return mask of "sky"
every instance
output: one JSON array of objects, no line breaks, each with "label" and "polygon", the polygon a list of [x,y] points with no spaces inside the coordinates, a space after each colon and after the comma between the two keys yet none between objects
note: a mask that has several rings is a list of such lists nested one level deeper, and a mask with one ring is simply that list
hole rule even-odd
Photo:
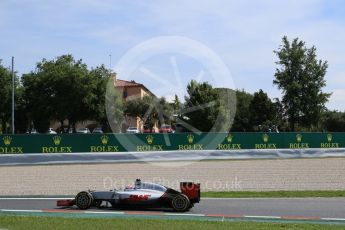
[{"label": "sky", "polygon": [[[10,66],[12,56],[15,56],[15,69],[21,74],[35,70],[35,64],[45,58],[50,60],[64,54],[71,54],[77,59],[81,59],[91,68],[103,64],[118,72],[118,77],[143,83],[157,95],[170,98],[175,94],[183,97],[187,83],[192,79],[207,81],[212,84],[236,88],[252,93],[262,89],[272,98],[281,97],[281,93],[273,83],[277,58],[273,52],[279,48],[282,37],[286,35],[289,39],[298,38],[306,42],[307,47],[316,46],[318,59],[327,60],[329,65],[325,78],[327,85],[323,91],[333,93],[326,107],[345,112],[345,2],[340,0],[291,0],[287,1],[267,0],[260,1],[202,0],[145,1],[105,0],[49,0],[1,0],[0,5],[0,57],[4,66]],[[212,72],[215,59],[222,62],[231,74],[225,78]],[[146,45],[143,52],[147,55],[132,65],[128,58],[128,53],[135,53],[142,44]],[[131,75],[121,76],[121,72],[116,69],[125,58],[127,65],[134,69]],[[176,41],[159,48],[168,38],[176,38]],[[207,63],[203,62],[205,55],[212,56]],[[198,53],[188,54],[197,50],[188,48],[199,47]]]}]

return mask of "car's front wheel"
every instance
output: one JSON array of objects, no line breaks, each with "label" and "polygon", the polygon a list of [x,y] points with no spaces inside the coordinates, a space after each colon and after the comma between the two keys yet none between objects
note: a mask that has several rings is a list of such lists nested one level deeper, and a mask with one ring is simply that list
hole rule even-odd
[{"label": "car's front wheel", "polygon": [[181,212],[188,211],[190,208],[190,203],[189,199],[186,195],[182,194],[179,194],[173,198],[172,201],[172,208],[176,211]]},{"label": "car's front wheel", "polygon": [[93,202],[93,198],[91,194],[89,192],[83,191],[81,192],[79,192],[75,198],[75,202],[77,207],[84,210],[90,208]]}]

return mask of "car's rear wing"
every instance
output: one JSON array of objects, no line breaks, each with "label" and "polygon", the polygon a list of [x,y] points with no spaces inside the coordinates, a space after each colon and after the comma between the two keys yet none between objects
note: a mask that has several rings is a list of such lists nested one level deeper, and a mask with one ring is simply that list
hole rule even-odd
[{"label": "car's rear wing", "polygon": [[188,197],[191,203],[198,203],[200,200],[200,185],[199,183],[187,182],[181,182],[180,185],[181,192]]}]

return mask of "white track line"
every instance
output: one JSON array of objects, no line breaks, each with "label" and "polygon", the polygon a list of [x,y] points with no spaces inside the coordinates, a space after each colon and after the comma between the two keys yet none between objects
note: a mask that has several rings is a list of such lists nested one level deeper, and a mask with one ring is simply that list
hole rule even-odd
[{"label": "white track line", "polygon": [[1,209],[0,211],[3,212],[44,212],[41,210],[21,210],[7,209]]},{"label": "white track line", "polygon": [[164,215],[169,216],[199,216],[203,217],[207,215],[203,214],[186,214],[172,213],[164,213]]},{"label": "white track line", "polygon": [[124,212],[109,212],[95,211],[85,211],[82,213],[93,214],[112,214],[121,215],[126,213]]},{"label": "white track line", "polygon": [[74,199],[74,196],[73,198],[69,197],[47,197],[49,198],[39,197],[36,198],[32,197],[12,197],[14,198],[10,197],[0,197],[0,200],[58,200],[62,199],[60,200],[70,199]]},{"label": "white track line", "polygon": [[321,218],[321,220],[334,221],[345,221],[345,218]]},{"label": "white track line", "polygon": [[281,219],[281,217],[279,216],[242,216],[245,218],[253,218],[268,219]]}]

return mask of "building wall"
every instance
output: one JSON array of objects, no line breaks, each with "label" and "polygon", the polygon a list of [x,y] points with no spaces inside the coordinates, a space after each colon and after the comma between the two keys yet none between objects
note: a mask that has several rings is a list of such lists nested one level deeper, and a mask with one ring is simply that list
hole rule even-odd
[{"label": "building wall", "polygon": [[[142,98],[145,96],[149,96],[152,94],[151,93],[141,86],[132,86],[130,87],[117,87],[119,91],[123,96],[125,101],[132,100],[138,98]],[[125,118],[126,124],[127,125],[123,125],[122,130],[122,132],[126,132],[127,127],[137,127],[140,132],[143,132],[144,128],[144,124],[142,120],[138,117],[134,117],[128,116]],[[159,126],[155,125],[154,129],[157,133],[158,129],[158,127]]]},{"label": "building wall", "polygon": [[[142,98],[144,94],[143,95],[141,87],[117,87],[117,89],[122,96],[125,101],[130,100],[132,100],[138,98]],[[147,93],[144,95],[148,95]]]},{"label": "building wall", "polygon": [[141,87],[129,87],[126,89],[127,93],[127,97],[125,98],[126,102],[128,100],[132,100],[138,98],[142,98],[142,94],[141,91],[142,91]]}]

